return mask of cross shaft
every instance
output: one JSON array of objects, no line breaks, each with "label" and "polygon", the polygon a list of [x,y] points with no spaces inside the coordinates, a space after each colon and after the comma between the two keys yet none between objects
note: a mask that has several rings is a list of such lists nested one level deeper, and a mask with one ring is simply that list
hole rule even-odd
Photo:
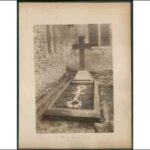
[{"label": "cross shaft", "polygon": [[79,54],[80,66],[80,70],[84,70],[85,68],[85,53],[84,52],[85,48],[91,48],[90,44],[86,43],[84,43],[84,36],[79,36],[79,44],[75,44],[73,45],[73,49],[79,49]]}]

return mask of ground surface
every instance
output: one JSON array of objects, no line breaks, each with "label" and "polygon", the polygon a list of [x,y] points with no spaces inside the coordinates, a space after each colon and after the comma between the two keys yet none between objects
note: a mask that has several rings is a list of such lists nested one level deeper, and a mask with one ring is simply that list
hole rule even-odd
[{"label": "ground surface", "polygon": [[91,73],[93,77],[93,78],[99,82],[100,105],[101,119],[101,123],[82,123],[71,121],[62,121],[44,120],[42,119],[42,115],[43,113],[51,102],[59,93],[70,79],[73,79],[76,73],[74,72],[67,72],[65,76],[60,80],[59,84],[54,85],[54,87],[43,96],[39,99],[37,100],[36,105],[36,110],[37,124],[36,122],[37,128],[37,133],[81,133],[79,132],[85,133],[104,132],[113,132],[114,125],[113,124],[113,116],[114,112],[113,107],[113,88],[112,75],[112,71],[109,70],[98,73],[92,72]]}]

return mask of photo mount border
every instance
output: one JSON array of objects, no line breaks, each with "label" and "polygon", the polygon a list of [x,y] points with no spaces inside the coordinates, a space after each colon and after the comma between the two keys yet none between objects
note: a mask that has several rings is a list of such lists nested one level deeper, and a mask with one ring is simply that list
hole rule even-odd
[{"label": "photo mount border", "polygon": [[[130,15],[131,19],[130,27],[131,29],[131,61],[131,149],[133,149],[133,144],[134,138],[133,133],[134,135],[133,126],[133,118],[134,113],[133,106],[134,105],[133,98],[133,68],[134,70],[133,63],[133,31],[133,20],[134,16],[133,13],[133,9],[134,3],[133,5],[133,0],[78,0],[74,1],[70,0],[66,1],[68,0],[17,0],[17,32],[16,31],[17,37],[17,65],[16,63],[17,69],[17,109],[16,113],[17,117],[17,140],[16,145],[17,143],[17,147],[19,150],[19,144],[20,138],[19,134],[20,130],[19,119],[19,101],[20,92],[19,88],[19,75],[20,77],[19,68],[19,3],[24,3],[22,2],[30,3],[30,2],[34,3],[43,2],[41,3],[47,2],[51,3],[52,2],[60,2],[64,3],[67,2],[72,3],[85,2],[90,2],[95,3],[93,2],[102,3],[112,3],[119,2],[126,3],[124,2],[130,3],[131,7],[130,9],[131,11]],[[118,147],[118,149],[121,149],[121,147]],[[98,148],[101,149],[105,149],[103,148]],[[114,148],[110,148],[108,149],[112,149]],[[50,149],[52,149],[51,147]]]}]

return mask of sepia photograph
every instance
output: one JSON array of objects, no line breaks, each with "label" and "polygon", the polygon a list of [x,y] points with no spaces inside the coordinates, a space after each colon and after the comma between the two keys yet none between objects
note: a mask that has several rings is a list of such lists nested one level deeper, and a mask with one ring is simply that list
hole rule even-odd
[{"label": "sepia photograph", "polygon": [[131,6],[130,2],[118,3],[120,2],[112,3],[76,3],[53,3],[33,3],[21,2],[19,6],[19,72],[20,76],[19,83],[19,148],[47,148],[52,149],[57,148],[82,149],[111,148],[132,148],[132,122],[131,75],[131,17]]},{"label": "sepia photograph", "polygon": [[33,29],[34,35],[34,60],[35,66],[36,112],[36,119],[37,133],[45,133],[54,132],[58,133],[65,132],[80,132],[113,132],[113,78],[112,55],[112,51],[111,42],[112,38],[111,29],[111,24],[94,24],[80,25],[71,24],[69,25],[34,25]]}]

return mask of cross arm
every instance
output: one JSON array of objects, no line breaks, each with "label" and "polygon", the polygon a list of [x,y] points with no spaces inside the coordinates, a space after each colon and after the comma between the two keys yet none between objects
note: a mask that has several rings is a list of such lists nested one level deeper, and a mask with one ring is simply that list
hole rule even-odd
[{"label": "cross arm", "polygon": [[[73,44],[72,47],[72,49],[80,49],[81,47],[81,45],[77,44]],[[83,46],[83,48],[91,48],[91,45],[87,43],[86,42]]]}]

